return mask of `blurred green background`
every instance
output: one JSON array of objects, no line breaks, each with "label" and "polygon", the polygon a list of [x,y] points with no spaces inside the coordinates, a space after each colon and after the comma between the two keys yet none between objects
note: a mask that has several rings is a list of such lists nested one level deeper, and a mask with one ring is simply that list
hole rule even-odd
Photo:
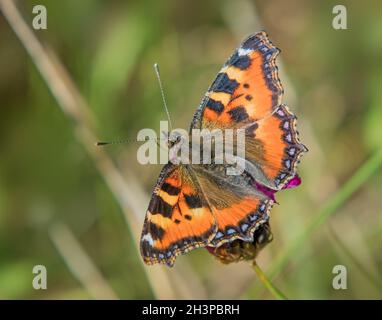
[{"label": "blurred green background", "polygon": [[[272,209],[271,222],[275,240],[260,254],[258,263],[266,271],[280,254],[304,232],[323,207],[357,171],[382,145],[382,5],[380,1],[341,1],[347,8],[348,30],[334,30],[332,25],[334,1],[246,1],[213,0],[209,1],[160,1],[42,0],[17,2],[28,26],[32,24],[34,5],[44,4],[48,12],[48,30],[33,31],[43,43],[50,46],[62,62],[90,107],[97,137],[102,140],[133,138],[141,128],[159,129],[159,120],[166,119],[152,64],[159,62],[172,120],[175,126],[187,129],[201,98],[225,60],[245,36],[263,29],[267,31],[274,44],[283,51],[278,59],[285,92],[284,100],[297,115],[301,140],[311,150],[303,158],[299,170],[303,183],[299,188],[278,193],[279,204]],[[37,69],[5,19],[0,17],[0,299],[64,299],[111,298],[134,299],[155,298],[145,271],[151,273],[151,267],[143,267],[134,245],[137,240],[129,231],[121,208],[73,129],[75,123],[63,113]],[[287,259],[287,263],[275,279],[275,283],[290,299],[382,299],[382,197],[382,177],[378,163],[364,184],[338,206],[329,219],[312,232]],[[202,248],[178,258],[175,268],[166,273],[175,287],[181,279],[192,298],[232,298],[261,299],[273,297],[260,283],[250,266],[244,262],[227,266],[220,264]],[[140,166],[136,160],[137,143],[105,148],[128,182],[131,173],[149,196],[156,181],[161,166]],[[48,290],[35,290],[32,286],[32,267],[39,264],[45,265],[48,272]],[[348,273],[347,290],[334,290],[332,286],[334,265],[345,265]],[[90,269],[81,270],[83,264],[71,265],[69,256],[83,252],[102,279],[93,280]],[[90,290],[85,283],[94,281],[109,287],[110,295],[99,286]],[[69,246],[66,256],[56,243]],[[175,298],[185,298],[181,290],[176,290]],[[73,242],[82,249],[79,253],[72,248]],[[140,229],[145,212],[138,223]],[[144,209],[149,203],[139,203]]]}]

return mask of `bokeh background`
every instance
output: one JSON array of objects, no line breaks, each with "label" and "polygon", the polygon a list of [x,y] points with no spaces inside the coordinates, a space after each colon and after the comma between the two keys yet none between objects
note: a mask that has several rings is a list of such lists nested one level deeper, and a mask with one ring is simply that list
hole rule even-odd
[{"label": "bokeh background", "polygon": [[[258,263],[274,280],[275,285],[291,299],[378,299],[382,297],[382,199],[381,150],[382,140],[382,6],[380,1],[341,1],[347,8],[347,30],[334,30],[332,26],[334,1],[252,1],[248,0],[164,1],[39,0],[16,2],[27,26],[32,26],[33,5],[44,4],[48,12],[48,30],[32,31],[47,48],[58,70],[53,80],[45,81],[34,63],[45,55],[32,60],[2,14],[0,21],[0,299],[66,299],[114,298],[129,299],[160,298],[223,298],[264,299],[273,297],[258,279],[250,265],[244,262],[226,266],[219,263],[203,248],[178,258],[174,269],[143,266],[136,245],[150,194],[162,166],[141,166],[136,161],[137,142],[100,149],[93,145],[94,141],[133,138],[141,128],[159,129],[159,121],[166,118],[152,64],[159,62],[170,111],[175,127],[187,128],[202,96],[226,58],[246,35],[265,29],[273,42],[282,52],[278,59],[285,92],[284,100],[298,116],[300,137],[310,150],[303,158],[299,170],[303,183],[299,188],[277,193],[279,204],[273,208],[271,218],[274,240],[260,255]],[[72,110],[65,110],[50,89],[56,81],[64,81],[77,96]],[[34,265],[45,265],[48,273],[48,290],[35,290],[32,286]],[[347,290],[334,290],[332,285],[334,265],[344,265],[347,269]]]}]

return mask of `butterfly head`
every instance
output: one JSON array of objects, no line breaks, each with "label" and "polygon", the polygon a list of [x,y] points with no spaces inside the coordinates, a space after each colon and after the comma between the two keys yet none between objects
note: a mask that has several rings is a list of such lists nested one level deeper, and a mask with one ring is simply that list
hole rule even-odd
[{"label": "butterfly head", "polygon": [[185,140],[181,133],[177,131],[173,131],[169,134],[167,134],[168,138],[167,139],[167,144],[169,149],[175,147],[180,149],[181,145],[183,144]]},{"label": "butterfly head", "polygon": [[179,132],[175,130],[170,131],[172,132],[162,131],[162,139],[166,141],[167,147],[170,149],[177,145],[181,146],[185,140],[182,134]]},{"label": "butterfly head", "polygon": [[181,158],[179,155],[181,149],[184,144],[187,140],[187,139],[181,132],[174,130],[173,129],[170,133],[166,132],[162,132],[162,133],[165,137],[169,151],[169,159],[173,164],[177,164],[181,162]]}]

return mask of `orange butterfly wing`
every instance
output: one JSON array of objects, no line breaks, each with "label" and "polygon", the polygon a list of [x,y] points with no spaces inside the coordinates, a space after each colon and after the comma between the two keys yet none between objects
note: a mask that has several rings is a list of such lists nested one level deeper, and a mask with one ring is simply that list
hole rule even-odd
[{"label": "orange butterfly wing", "polygon": [[225,208],[219,208],[221,209],[214,208],[213,210],[216,217],[218,228],[214,238],[211,241],[209,245],[214,247],[218,247],[223,244],[238,239],[250,242],[253,242],[253,233],[257,230],[259,226],[269,220],[269,212],[273,204],[273,201],[269,199],[263,199],[252,196],[247,196],[240,199],[242,200]]},{"label": "orange butterfly wing", "polygon": [[245,173],[235,176],[227,176],[224,171],[217,169],[209,169],[208,167],[196,166],[192,166],[198,182],[204,192],[205,198],[211,211],[216,219],[217,229],[216,233],[208,245],[210,246],[217,247],[225,243],[238,239],[251,242],[253,241],[253,234],[259,226],[266,222],[269,218],[269,212],[274,202],[254,187],[255,180]]},{"label": "orange butterfly wing", "polygon": [[281,105],[283,90],[278,74],[276,63],[276,58],[280,50],[273,45],[265,32],[259,32],[247,38],[226,62],[206,94],[192,121],[191,130],[195,128],[221,129],[230,128],[242,128],[246,130],[246,160],[250,161],[248,170],[258,182],[274,190],[280,190],[295,174],[295,168],[301,154],[308,149],[299,142],[296,126],[296,118],[285,106]]},{"label": "orange butterfly wing", "polygon": [[184,167],[168,164],[163,168],[149,205],[146,215],[141,237],[141,254],[146,264],[163,263],[172,266],[177,256],[198,247],[205,246],[216,232],[216,224],[215,219],[208,206],[202,192]]},{"label": "orange butterfly wing", "polygon": [[294,114],[285,105],[281,105],[275,109],[272,115],[259,120],[252,124],[246,127],[246,158],[249,162],[257,165],[260,169],[262,174],[253,174],[256,181],[274,190],[280,190],[289,180],[295,176],[298,162],[303,153],[308,149],[300,142],[296,128],[297,120]]},{"label": "orange butterfly wing", "polygon": [[279,79],[277,65],[276,67],[275,60],[280,50],[273,45],[265,32],[259,32],[247,38],[225,63],[211,86],[208,90],[192,121],[191,128],[221,128],[237,126],[241,126],[245,123],[252,122],[271,114],[280,105],[283,92],[283,88]]}]

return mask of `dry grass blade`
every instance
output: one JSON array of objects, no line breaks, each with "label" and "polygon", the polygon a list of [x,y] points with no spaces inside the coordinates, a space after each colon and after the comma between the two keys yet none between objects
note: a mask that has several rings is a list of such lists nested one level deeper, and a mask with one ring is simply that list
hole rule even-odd
[{"label": "dry grass blade", "polygon": [[118,297],[84,250],[69,228],[65,225],[61,224],[57,224],[49,230],[50,238],[67,265],[71,272],[78,280],[92,297],[95,299],[113,300],[118,299]]},{"label": "dry grass blade", "polygon": [[354,265],[369,282],[375,289],[382,293],[382,283],[377,274],[375,274],[365,266],[364,262],[359,259],[346,244],[342,241],[340,237],[330,225],[328,228],[330,237],[331,237],[333,242],[338,246],[341,251]]},{"label": "dry grass blade", "polygon": [[[61,109],[75,122],[75,129],[79,142],[82,143],[95,163],[100,173],[115,196],[123,210],[126,222],[133,235],[134,240],[139,238],[139,221],[146,210],[138,204],[143,202],[137,201],[137,197],[141,199],[145,197],[143,193],[137,193],[140,189],[138,185],[134,185],[133,179],[127,182],[104,151],[94,147],[94,142],[98,140],[92,130],[92,116],[86,103],[63,66],[52,52],[47,47],[43,46],[23,19],[13,0],[0,0],[0,8],[4,16],[29,54],[49,89],[52,93]],[[155,297],[161,299],[173,299],[177,296],[169,278],[167,270],[161,266],[150,268],[150,270],[144,268]],[[180,275],[178,278],[183,279]],[[138,245],[136,247],[138,251]]]}]

